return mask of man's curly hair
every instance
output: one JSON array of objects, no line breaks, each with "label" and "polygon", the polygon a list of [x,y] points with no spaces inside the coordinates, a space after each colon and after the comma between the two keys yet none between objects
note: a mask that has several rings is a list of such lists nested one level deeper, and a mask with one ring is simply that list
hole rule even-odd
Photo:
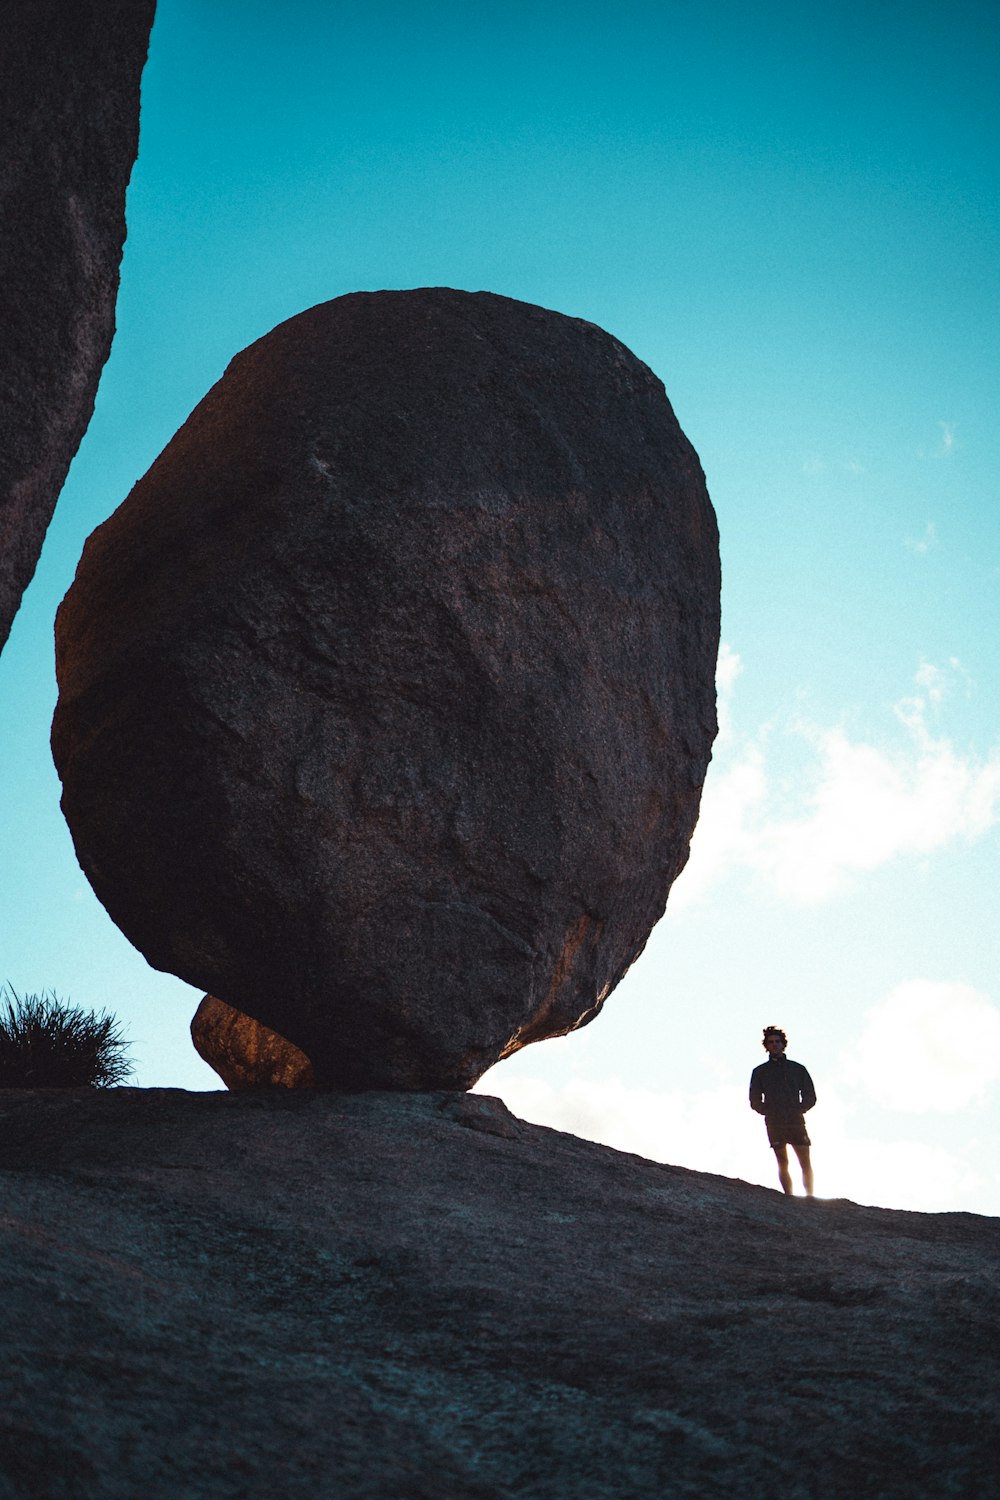
[{"label": "man's curly hair", "polygon": [[762,1045],[766,1045],[767,1037],[776,1036],[782,1041],[783,1045],[787,1047],[787,1037],[784,1031],[780,1028],[771,1025],[763,1027],[763,1036]]}]

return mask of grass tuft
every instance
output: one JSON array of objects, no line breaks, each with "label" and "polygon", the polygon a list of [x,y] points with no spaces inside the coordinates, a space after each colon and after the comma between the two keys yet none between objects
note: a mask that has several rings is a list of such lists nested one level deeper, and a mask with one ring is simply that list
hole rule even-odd
[{"label": "grass tuft", "polygon": [[85,1086],[108,1088],[123,1084],[135,1070],[126,1054],[128,1045],[117,1019],[105,1012],[88,1011],[59,1000],[54,994],[18,996],[11,988],[0,989],[0,1088],[67,1088]]}]

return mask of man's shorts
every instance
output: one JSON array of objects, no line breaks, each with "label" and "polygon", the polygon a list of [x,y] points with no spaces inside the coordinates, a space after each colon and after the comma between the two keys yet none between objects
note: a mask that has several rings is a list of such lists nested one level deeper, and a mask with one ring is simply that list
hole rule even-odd
[{"label": "man's shorts", "polygon": [[811,1143],[806,1128],[804,1116],[800,1111],[786,1114],[765,1115],[765,1121],[770,1147],[786,1145],[810,1147]]}]

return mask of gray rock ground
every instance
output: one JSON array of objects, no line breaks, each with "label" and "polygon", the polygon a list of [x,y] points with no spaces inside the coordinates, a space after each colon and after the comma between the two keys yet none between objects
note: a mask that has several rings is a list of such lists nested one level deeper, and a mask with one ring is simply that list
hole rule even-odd
[{"label": "gray rock ground", "polygon": [[927,1215],[864,1208],[845,1201],[787,1200],[768,1189],[653,1163],[515,1120],[497,1100],[453,1093],[337,1095],[307,1091],[212,1094],[131,1090],[0,1094],[0,1274],[5,1315],[0,1324],[0,1495],[5,1500],[136,1500],[304,1496],[395,1500],[675,1497],[996,1496],[1000,1221],[961,1214]]}]

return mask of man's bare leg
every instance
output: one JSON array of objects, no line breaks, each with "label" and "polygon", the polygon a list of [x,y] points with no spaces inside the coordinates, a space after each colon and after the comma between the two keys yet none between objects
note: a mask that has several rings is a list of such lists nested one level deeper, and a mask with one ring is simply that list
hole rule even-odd
[{"label": "man's bare leg", "polygon": [[813,1196],[814,1188],[814,1179],[810,1156],[810,1147],[792,1144],[801,1168],[804,1188],[807,1196]]},{"label": "man's bare leg", "polygon": [[793,1191],[792,1182],[788,1164],[787,1145],[780,1145],[773,1148],[777,1159],[779,1178],[783,1191],[787,1195],[791,1195]]}]

